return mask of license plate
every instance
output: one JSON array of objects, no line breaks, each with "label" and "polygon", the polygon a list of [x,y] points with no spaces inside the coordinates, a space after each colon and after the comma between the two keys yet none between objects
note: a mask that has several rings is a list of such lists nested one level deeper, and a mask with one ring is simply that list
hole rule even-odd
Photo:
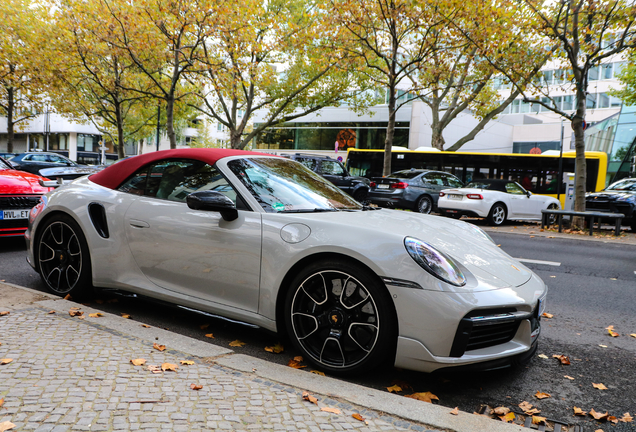
[{"label": "license plate", "polygon": [[450,194],[448,196],[450,200],[462,200],[463,196],[464,195]]},{"label": "license plate", "polygon": [[388,189],[389,187],[389,185],[387,184],[380,184],[376,187],[379,189]]},{"label": "license plate", "polygon": [[5,220],[16,219],[27,219],[29,214],[30,210],[26,209],[28,210],[2,210],[0,214],[1,218],[1,219]]}]

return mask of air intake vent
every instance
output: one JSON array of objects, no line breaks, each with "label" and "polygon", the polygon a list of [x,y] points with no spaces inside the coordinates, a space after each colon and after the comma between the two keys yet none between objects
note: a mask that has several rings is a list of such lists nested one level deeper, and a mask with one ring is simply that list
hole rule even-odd
[{"label": "air intake vent", "polygon": [[103,238],[109,238],[109,232],[108,228],[106,215],[104,207],[98,203],[91,203],[88,207],[90,217],[94,227],[98,234]]}]

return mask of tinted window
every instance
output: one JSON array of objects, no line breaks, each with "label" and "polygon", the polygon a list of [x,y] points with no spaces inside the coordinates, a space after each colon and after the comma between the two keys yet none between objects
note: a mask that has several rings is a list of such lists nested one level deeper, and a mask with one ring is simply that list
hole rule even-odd
[{"label": "tinted window", "polygon": [[236,204],[237,200],[237,194],[227,181],[216,168],[202,162],[193,160],[169,160],[155,163],[144,167],[139,170],[118,188],[119,191],[185,203],[188,194],[198,191],[207,190],[217,191],[227,196]]},{"label": "tinted window", "polygon": [[297,158],[296,161],[297,161],[304,165],[308,168],[313,171],[316,171],[317,166],[317,162],[315,159],[305,158]]},{"label": "tinted window", "polygon": [[443,177],[444,179],[445,185],[447,185],[456,188],[460,188],[463,186],[461,181],[455,177],[453,176],[448,175]]},{"label": "tinted window", "polygon": [[3,159],[0,159],[0,169],[8,169],[10,168],[8,164],[5,163]]},{"label": "tinted window", "polygon": [[322,163],[322,170],[323,174],[334,175],[343,175],[345,172],[343,167],[339,162],[335,161],[323,160]]},{"label": "tinted window", "polygon": [[48,157],[49,161],[55,163],[66,164],[67,162],[68,161],[59,156],[55,155],[48,155]]},{"label": "tinted window", "polygon": [[508,182],[510,183],[506,183],[505,188],[506,188],[506,192],[510,194],[517,194],[522,195],[526,193],[526,191],[520,186],[517,183],[513,182]]},{"label": "tinted window", "polygon": [[416,177],[422,173],[422,171],[414,170],[402,170],[404,171],[399,171],[392,173],[389,177],[397,178],[410,179]]},{"label": "tinted window", "polygon": [[429,183],[435,185],[440,185],[440,186],[444,185],[443,175],[439,173],[428,173],[423,178],[424,182]]},{"label": "tinted window", "polygon": [[607,190],[611,190],[632,191],[636,191],[636,181],[632,180],[622,180],[610,185],[607,189]]}]

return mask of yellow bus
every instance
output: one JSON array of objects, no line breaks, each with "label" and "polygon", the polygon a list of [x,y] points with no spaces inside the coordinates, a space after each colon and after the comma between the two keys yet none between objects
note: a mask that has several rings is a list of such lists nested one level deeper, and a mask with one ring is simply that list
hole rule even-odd
[{"label": "yellow bus", "polygon": [[[480,178],[496,178],[514,180],[533,193],[557,197],[557,192],[561,194],[560,199],[563,205],[566,191],[563,182],[559,192],[557,179],[562,177],[559,173],[559,154],[529,154],[429,151],[412,151],[406,149],[392,152],[391,168],[393,172],[412,168],[437,170],[452,173],[465,183]],[[383,160],[383,150],[352,149],[348,150],[346,165],[351,174],[369,178],[382,176]],[[587,179],[586,191],[593,192],[602,190],[606,187],[607,161],[607,154],[603,152],[591,152],[586,152]],[[575,172],[575,151],[563,152],[560,173]]]}]

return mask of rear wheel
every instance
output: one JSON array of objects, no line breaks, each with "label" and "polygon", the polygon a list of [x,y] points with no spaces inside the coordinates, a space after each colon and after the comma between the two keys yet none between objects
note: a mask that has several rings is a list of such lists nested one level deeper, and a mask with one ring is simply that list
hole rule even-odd
[{"label": "rear wheel", "polygon": [[[553,225],[556,223],[557,217],[556,215],[552,214],[550,214],[548,218],[548,223],[549,225]],[[558,210],[559,208],[559,206],[557,204],[553,203],[549,205],[547,209],[550,210]]]},{"label": "rear wheel", "polygon": [[38,236],[35,247],[37,266],[42,280],[49,290],[58,295],[63,296],[69,294],[76,299],[87,298],[92,293],[90,256],[85,238],[79,225],[70,217],[66,215],[58,215],[48,220]]},{"label": "rear wheel", "polygon": [[359,202],[359,203],[366,204],[368,203],[368,191],[364,189],[359,189],[355,191],[354,192],[352,196],[355,200]]},{"label": "rear wheel", "polygon": [[433,206],[433,202],[431,197],[426,195],[420,198],[417,202],[416,207],[417,211],[424,214],[430,214],[432,210]]},{"label": "rear wheel", "polygon": [[506,220],[507,212],[505,206],[501,203],[495,203],[491,209],[487,218],[488,223],[495,226],[499,226],[503,224]]},{"label": "rear wheel", "polygon": [[326,260],[308,266],[296,276],[286,296],[285,309],[285,320],[287,331],[295,346],[300,350],[307,361],[322,369],[335,374],[348,374],[366,371],[394,357],[394,352],[397,334],[396,319],[392,301],[384,286],[365,269],[356,264],[332,260]]}]

